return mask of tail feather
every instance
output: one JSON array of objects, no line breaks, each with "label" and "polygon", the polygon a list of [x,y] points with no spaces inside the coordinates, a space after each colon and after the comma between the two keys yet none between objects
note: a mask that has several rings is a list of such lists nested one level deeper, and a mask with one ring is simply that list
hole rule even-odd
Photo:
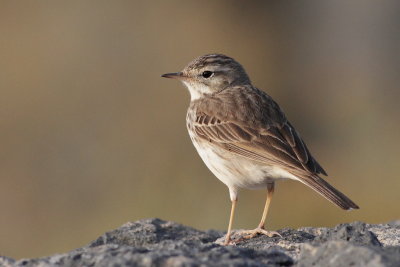
[{"label": "tail feather", "polygon": [[359,209],[359,206],[357,205],[345,195],[339,191],[323,179],[317,176],[313,176],[311,177],[301,177],[300,181],[311,188],[324,197],[341,208],[346,210],[353,209]]}]

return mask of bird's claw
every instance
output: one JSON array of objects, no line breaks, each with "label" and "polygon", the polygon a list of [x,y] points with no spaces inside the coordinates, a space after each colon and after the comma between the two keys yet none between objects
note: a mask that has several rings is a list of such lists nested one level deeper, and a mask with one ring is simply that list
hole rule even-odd
[{"label": "bird's claw", "polygon": [[235,242],[237,243],[246,240],[251,239],[257,236],[258,235],[264,235],[270,237],[278,236],[282,238],[281,234],[275,231],[268,231],[264,229],[260,228],[255,228],[257,229],[249,230],[243,230],[239,232],[236,233],[236,235],[240,235],[239,240],[238,238]]},{"label": "bird's claw", "polygon": [[226,241],[226,236],[215,241],[217,244],[225,246],[231,245],[235,246],[240,242],[246,240],[251,239],[257,236],[258,235],[265,235],[269,237],[271,237],[278,236],[282,238],[281,234],[275,231],[268,231],[264,229],[260,228],[255,228],[257,229],[249,230],[241,230],[232,232],[231,237],[227,240]]}]

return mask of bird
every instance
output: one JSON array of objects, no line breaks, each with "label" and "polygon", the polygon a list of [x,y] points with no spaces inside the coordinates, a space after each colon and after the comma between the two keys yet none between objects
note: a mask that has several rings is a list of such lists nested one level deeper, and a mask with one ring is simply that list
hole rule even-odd
[{"label": "bird", "polygon": [[236,243],[231,239],[233,220],[237,202],[239,189],[266,189],[267,196],[261,220],[257,227],[253,230],[247,231],[245,238],[251,238],[259,234],[263,234],[271,237],[280,233],[265,230],[265,222],[273,195],[276,181],[287,179],[297,181],[309,187],[339,207],[345,210],[358,209],[360,207],[321,177],[328,174],[312,155],[300,135],[289,121],[279,105],[265,92],[252,85],[250,79],[242,65],[231,57],[216,53],[201,56],[193,60],[181,72],[167,73],[160,76],[179,80],[188,88],[190,95],[190,102],[186,117],[186,124],[189,135],[193,144],[204,163],[218,179],[228,187],[231,204],[231,209],[227,232],[223,244],[227,245]]}]

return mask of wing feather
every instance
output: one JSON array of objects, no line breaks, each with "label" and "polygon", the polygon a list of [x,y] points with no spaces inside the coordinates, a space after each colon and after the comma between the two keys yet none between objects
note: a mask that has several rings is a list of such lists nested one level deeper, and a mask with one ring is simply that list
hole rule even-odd
[{"label": "wing feather", "polygon": [[287,123],[279,127],[273,126],[268,129],[264,128],[260,130],[247,126],[243,126],[232,122],[225,122],[218,118],[209,116],[202,114],[194,124],[194,130],[199,137],[212,142],[231,152],[265,164],[280,164],[285,167],[291,169],[302,169],[307,172],[316,173],[325,173],[320,166],[309,154],[308,150],[296,131]]},{"label": "wing feather", "polygon": [[[265,93],[255,88],[249,87],[242,87],[234,94],[227,90],[223,91],[215,95],[211,95],[204,100],[200,99],[191,103],[193,110],[193,125],[190,126],[199,137],[211,142],[233,153],[241,155],[250,159],[268,164],[280,164],[287,168],[310,174],[327,174],[312,156],[298,133],[286,118],[276,102]],[[238,91],[241,92],[241,97],[233,97]],[[251,109],[244,109],[243,106],[249,107]]]}]

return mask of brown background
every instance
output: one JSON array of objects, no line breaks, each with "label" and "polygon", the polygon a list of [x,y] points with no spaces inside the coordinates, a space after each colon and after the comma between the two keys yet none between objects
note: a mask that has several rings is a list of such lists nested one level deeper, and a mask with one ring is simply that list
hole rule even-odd
[{"label": "brown background", "polygon": [[[84,245],[101,234],[126,222],[151,217],[177,221],[201,229],[226,229],[230,205],[227,189],[206,168],[193,148],[185,128],[185,114],[189,99],[188,91],[177,82],[160,78],[161,74],[180,70],[193,58],[207,53],[218,52],[232,56],[243,64],[255,84],[273,96],[302,135],[313,153],[330,175],[329,181],[354,199],[361,207],[360,211],[343,212],[301,184],[289,181],[278,184],[267,225],[271,229],[307,226],[332,226],[338,223],[359,220],[375,223],[399,219],[399,135],[400,5],[398,1],[314,1],[17,1],[0,1],[0,254],[16,258],[43,256],[72,249]],[[257,225],[264,205],[265,191],[242,191],[239,200],[235,228],[251,228]]]}]

